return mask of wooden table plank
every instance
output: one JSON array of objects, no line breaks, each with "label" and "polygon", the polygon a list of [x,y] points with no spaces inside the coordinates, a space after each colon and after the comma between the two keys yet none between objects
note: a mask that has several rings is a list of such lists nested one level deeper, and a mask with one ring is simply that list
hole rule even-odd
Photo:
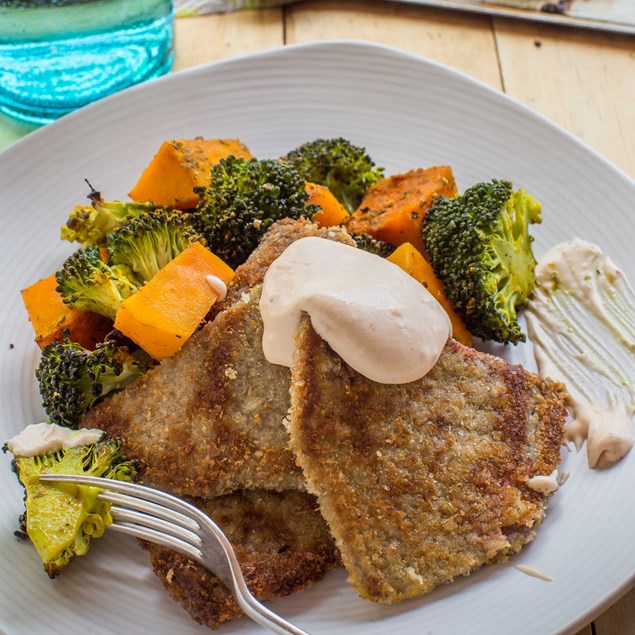
[{"label": "wooden table plank", "polygon": [[381,43],[422,55],[462,71],[496,88],[501,89],[500,75],[490,17],[464,14],[393,2],[351,0],[344,2],[329,0],[310,0],[286,6],[286,40],[287,44],[329,39],[363,39]]},{"label": "wooden table plank", "polygon": [[174,71],[225,58],[284,45],[284,34],[283,13],[281,8],[260,10],[249,10],[219,15],[210,15],[177,19],[175,23],[175,53]]},{"label": "wooden table plank", "polygon": [[633,589],[594,621],[595,635],[633,635],[635,632],[635,589]]},{"label": "wooden table plank", "polygon": [[587,143],[635,178],[635,40],[631,37],[529,23],[495,18],[494,23],[505,92],[550,118]]}]

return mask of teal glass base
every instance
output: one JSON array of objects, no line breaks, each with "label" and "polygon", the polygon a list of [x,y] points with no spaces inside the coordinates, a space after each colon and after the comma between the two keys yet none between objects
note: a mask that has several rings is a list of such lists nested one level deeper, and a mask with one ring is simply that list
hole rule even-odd
[{"label": "teal glass base", "polygon": [[145,80],[164,74],[170,70],[173,58],[173,12],[168,15],[123,28],[113,29],[99,33],[85,34],[54,39],[16,42],[0,40],[0,110],[21,120],[36,123],[48,123],[67,113],[103,97]]}]

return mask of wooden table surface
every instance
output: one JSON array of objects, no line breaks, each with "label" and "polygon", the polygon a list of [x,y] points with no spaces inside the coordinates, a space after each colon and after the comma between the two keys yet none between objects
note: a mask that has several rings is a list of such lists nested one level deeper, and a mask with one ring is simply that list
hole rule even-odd
[{"label": "wooden table surface", "polygon": [[[287,44],[329,39],[355,38],[379,42],[422,55],[464,72],[517,99],[556,122],[594,148],[635,179],[635,38],[434,9],[387,1],[333,0],[306,0],[280,8],[178,19],[176,25],[176,46],[175,71],[202,63]],[[635,635],[635,594],[633,590],[583,629],[578,635]],[[0,116],[0,148],[10,144],[33,128]]]}]

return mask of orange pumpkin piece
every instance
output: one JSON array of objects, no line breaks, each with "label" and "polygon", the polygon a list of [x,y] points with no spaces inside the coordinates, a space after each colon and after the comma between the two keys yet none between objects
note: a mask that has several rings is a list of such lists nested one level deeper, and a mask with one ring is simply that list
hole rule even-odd
[{"label": "orange pumpkin piece", "polygon": [[101,342],[112,329],[113,325],[112,321],[105,317],[97,314],[70,307],[64,303],[62,298],[56,290],[57,284],[54,274],[33,284],[21,291],[22,298],[36,335],[35,341],[42,348],[53,341],[63,339],[63,330],[68,329],[70,339],[75,342],[90,350],[94,350],[97,343]]},{"label": "orange pumpkin piece", "polygon": [[305,187],[309,197],[307,203],[319,206],[322,210],[316,214],[313,219],[320,227],[325,227],[343,224],[348,221],[350,217],[349,213],[326,186],[313,183],[307,182]]},{"label": "orange pumpkin piece", "polygon": [[223,158],[232,155],[247,159],[252,158],[251,152],[237,139],[210,139],[197,138],[192,140],[170,140],[164,142],[129,194],[134,201],[152,201],[155,205],[175,207],[181,209],[195,208],[200,199],[193,191],[195,186],[210,186],[210,169]]},{"label": "orange pumpkin piece", "polygon": [[115,327],[132,340],[155,359],[160,360],[175,354],[198,327],[219,295],[205,278],[210,275],[220,278],[226,285],[234,276],[233,270],[220,259],[199,243],[193,243],[178,256],[164,267],[147,283],[121,304],[115,319]]},{"label": "orange pumpkin piece", "polygon": [[399,246],[407,241],[423,253],[422,222],[426,212],[439,196],[453,197],[458,193],[451,167],[439,166],[426,169],[412,170],[404,174],[394,175],[373,184],[352,216],[347,226],[348,231],[356,233],[365,233],[377,239]]},{"label": "orange pumpkin piece", "polygon": [[454,339],[468,346],[472,346],[472,337],[461,318],[455,311],[452,302],[445,296],[443,282],[437,277],[432,267],[418,250],[409,243],[404,243],[395,250],[387,259],[400,267],[418,281],[422,283],[441,305],[449,316],[452,326]]}]

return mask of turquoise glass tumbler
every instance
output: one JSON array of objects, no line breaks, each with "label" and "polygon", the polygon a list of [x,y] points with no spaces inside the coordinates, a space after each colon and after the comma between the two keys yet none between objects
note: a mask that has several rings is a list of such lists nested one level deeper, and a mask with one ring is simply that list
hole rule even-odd
[{"label": "turquoise glass tumbler", "polygon": [[47,123],[73,110],[139,82],[166,73],[171,67],[173,56],[173,30],[174,12],[171,0],[0,0],[0,111],[23,120],[38,123]]}]

